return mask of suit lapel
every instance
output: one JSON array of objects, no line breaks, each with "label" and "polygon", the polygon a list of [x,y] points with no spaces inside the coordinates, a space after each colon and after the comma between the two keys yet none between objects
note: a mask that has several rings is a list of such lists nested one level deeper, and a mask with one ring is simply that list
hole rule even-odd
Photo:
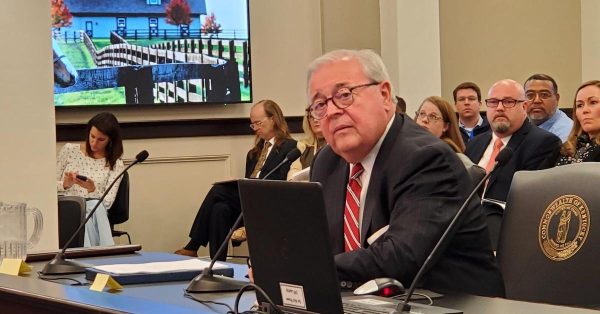
[{"label": "suit lapel", "polygon": [[373,216],[373,213],[377,210],[380,198],[380,194],[382,190],[382,180],[381,179],[385,177],[384,173],[386,164],[395,140],[404,121],[404,115],[396,115],[392,124],[380,148],[375,160],[369,182],[369,186],[366,195],[361,224],[361,246],[365,248],[367,236],[376,231],[377,230],[369,230]]},{"label": "suit lapel", "polygon": [[279,156],[280,156],[279,146],[274,145],[271,149],[271,151],[268,155],[261,169],[260,173],[260,177],[262,177],[277,165],[277,164],[280,160]]},{"label": "suit lapel", "polygon": [[473,162],[477,164],[481,159],[483,156],[485,151],[492,139],[492,131],[488,132],[484,135],[482,135],[483,137],[482,141],[478,144],[482,145],[473,150],[477,153],[474,155]]},{"label": "suit lapel", "polygon": [[[511,137],[507,145],[506,146],[511,148],[515,153],[529,132],[531,128],[530,122],[526,119],[523,124],[521,128],[514,133]],[[492,185],[496,180],[499,172],[497,171],[492,174],[489,180],[488,186],[492,186]]]}]

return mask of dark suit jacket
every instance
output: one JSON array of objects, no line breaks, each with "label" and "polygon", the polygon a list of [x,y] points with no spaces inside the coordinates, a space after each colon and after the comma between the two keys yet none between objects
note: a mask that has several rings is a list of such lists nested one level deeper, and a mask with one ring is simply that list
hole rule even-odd
[{"label": "dark suit jacket", "polygon": [[[560,149],[561,141],[557,136],[534,125],[526,119],[522,127],[513,134],[507,145],[513,150],[512,158],[505,164],[494,172],[491,176],[488,182],[484,198],[489,198],[505,202],[507,197],[514,173],[521,170],[537,170],[543,168],[542,162],[550,156],[554,155]],[[489,131],[472,139],[467,145],[465,153],[473,162],[477,164],[483,155],[492,138],[492,131]]]},{"label": "dark suit jacket", "polygon": [[[323,148],[313,162],[311,180],[322,183],[326,205],[330,237],[340,280],[364,281],[379,277],[393,277],[408,286],[469,193],[471,183],[463,164],[447,144],[438,139],[403,115],[397,115],[378,152],[371,175],[361,226],[361,243],[363,248],[344,254],[343,233],[343,218],[346,186],[349,173],[349,164],[328,147]],[[502,280],[491,250],[486,224],[477,199],[467,207],[458,223],[418,285],[441,292],[459,291],[482,295],[503,296],[504,292]],[[388,224],[390,229],[369,246],[366,239],[375,232]]]},{"label": "dark suit jacket", "polygon": [[[488,122],[487,118],[484,113],[482,116],[483,121],[481,125],[480,126],[476,126],[473,130],[474,137],[478,135],[482,134],[490,130],[490,126]],[[471,140],[467,131],[461,127],[459,128],[461,135],[461,136],[465,145]]]},{"label": "dark suit jacket", "polygon": [[[280,145],[275,145],[268,156],[259,174],[259,178],[262,178],[282,161],[290,151],[296,148],[297,142],[292,139],[282,139]],[[291,163],[286,163],[267,178],[271,180],[286,180]],[[249,178],[257,162],[257,158],[251,158],[249,151],[246,160],[246,166],[245,177]]]}]

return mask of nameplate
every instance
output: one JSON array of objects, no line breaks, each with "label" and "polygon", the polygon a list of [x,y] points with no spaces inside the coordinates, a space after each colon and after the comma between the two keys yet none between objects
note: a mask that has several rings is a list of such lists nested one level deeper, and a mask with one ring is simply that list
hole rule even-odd
[{"label": "nameplate", "polygon": [[120,284],[109,275],[108,274],[104,274],[98,273],[95,278],[94,281],[90,287],[90,290],[101,292],[102,292],[108,284],[109,290],[122,290],[123,288]]},{"label": "nameplate", "polygon": [[30,272],[33,268],[21,259],[4,258],[0,266],[0,273],[17,276],[22,273]]},{"label": "nameplate", "polygon": [[281,291],[283,305],[286,306],[303,309],[307,310],[305,298],[302,286],[295,285],[284,283],[280,283],[280,287]]}]

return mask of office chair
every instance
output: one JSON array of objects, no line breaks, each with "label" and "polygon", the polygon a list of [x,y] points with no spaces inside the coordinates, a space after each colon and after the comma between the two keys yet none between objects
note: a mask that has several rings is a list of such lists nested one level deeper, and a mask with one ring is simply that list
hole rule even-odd
[{"label": "office chair", "polygon": [[596,264],[600,259],[600,220],[598,183],[600,182],[600,165],[591,162],[564,166],[538,171],[519,171],[514,176],[508,196],[499,238],[497,257],[504,279],[506,291],[506,297],[510,299],[587,307],[600,307],[600,274]]},{"label": "office chair", "polygon": [[[73,235],[76,230],[85,219],[86,209],[86,203],[84,197],[74,196],[58,196],[58,221],[59,243],[59,247],[63,248],[68,239]],[[82,247],[84,246],[84,241],[85,229],[82,229],[71,244],[70,243],[69,248]]]},{"label": "office chair", "polygon": [[114,230],[114,225],[123,223],[129,220],[129,177],[127,172],[125,172],[120,183],[115,199],[111,207],[108,211],[108,218],[110,223],[112,235],[114,237],[120,237],[126,235],[128,239],[129,244],[132,244],[130,236],[126,231],[122,231]]}]

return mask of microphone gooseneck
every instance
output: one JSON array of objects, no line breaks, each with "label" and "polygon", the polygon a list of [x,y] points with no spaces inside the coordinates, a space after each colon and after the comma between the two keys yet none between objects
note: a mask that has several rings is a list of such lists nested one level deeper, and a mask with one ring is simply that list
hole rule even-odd
[{"label": "microphone gooseneck", "polygon": [[[208,267],[204,268],[201,274],[194,278],[190,283],[186,289],[186,292],[215,292],[238,291],[248,283],[228,278],[223,276],[215,277],[212,269],[219,256],[221,256],[226,249],[229,241],[234,231],[238,229],[243,219],[243,213],[240,213],[224,240],[212,259]],[[273,173],[285,164],[293,162],[300,157],[301,153],[297,148],[295,148],[289,152],[284,159],[263,177],[258,180],[265,180]]]},{"label": "microphone gooseneck", "polygon": [[414,292],[417,283],[423,275],[435,255],[443,244],[448,235],[451,232],[467,206],[480,188],[489,178],[493,172],[508,161],[512,157],[513,151],[510,147],[505,147],[500,151],[496,157],[494,166],[491,171],[482,178],[465,200],[444,232],[430,253],[412,281],[411,285],[406,294],[404,301],[398,304],[397,309],[399,309],[401,313],[410,313],[411,307],[408,303]]},{"label": "microphone gooseneck", "polygon": [[55,274],[83,273],[88,266],[77,262],[65,259],[64,258],[65,251],[91,218],[108,193],[114,185],[124,174],[128,170],[135,165],[144,161],[149,155],[148,151],[144,150],[136,155],[136,159],[122,171],[119,174],[106,189],[96,204],[77,229],[65,244],[61,250],[44,268],[41,272],[43,275]]},{"label": "microphone gooseneck", "polygon": [[287,162],[293,162],[301,156],[301,153],[299,149],[295,148],[289,152],[288,153],[284,159],[270,171],[261,179],[264,180],[267,178]]}]

